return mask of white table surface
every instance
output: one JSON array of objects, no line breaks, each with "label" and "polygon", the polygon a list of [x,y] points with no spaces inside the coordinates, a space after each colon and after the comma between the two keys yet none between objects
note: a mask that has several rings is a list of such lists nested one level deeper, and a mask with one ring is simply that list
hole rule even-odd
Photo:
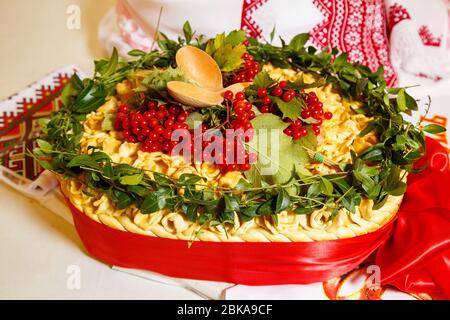
[{"label": "white table surface", "polygon": [[[35,202],[28,199],[5,185],[0,184],[0,299],[130,299],[199,299],[197,295],[183,288],[160,284],[113,270],[106,265],[87,256],[73,227]],[[108,9],[114,4],[115,0],[15,0],[13,1],[0,1],[0,19],[2,27],[0,31],[0,99],[6,98],[54,69],[69,64],[76,65],[86,72],[92,72],[92,58],[102,56],[101,46],[96,42],[96,29],[99,21]],[[79,5],[81,12],[81,30],[67,30],[66,25],[66,9],[69,4]],[[80,290],[71,290],[66,286],[70,275],[66,272],[72,264],[80,268]]]}]

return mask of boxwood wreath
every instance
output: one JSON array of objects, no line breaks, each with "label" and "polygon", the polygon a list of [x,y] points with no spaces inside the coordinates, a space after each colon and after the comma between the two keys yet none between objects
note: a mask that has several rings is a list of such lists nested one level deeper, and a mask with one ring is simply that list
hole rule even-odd
[{"label": "boxwood wreath", "polygon": [[[184,37],[174,41],[161,34],[157,42],[160,49],[149,52],[134,50],[128,54],[135,59],[127,62],[119,58],[115,49],[110,59],[96,61],[94,78],[82,80],[75,74],[62,92],[62,107],[49,118],[41,120],[43,134],[32,153],[43,167],[69,179],[77,179],[91,189],[107,194],[119,210],[134,204],[146,215],[162,209],[179,210],[190,220],[202,224],[233,224],[235,213],[245,222],[260,215],[270,215],[277,224],[277,214],[288,208],[297,214],[308,214],[325,206],[332,209],[331,220],[342,207],[353,213],[363,197],[374,200],[374,210],[382,207],[389,195],[398,196],[405,192],[406,184],[401,180],[406,172],[418,172],[412,164],[424,154],[426,149],[423,132],[438,133],[446,130],[438,125],[427,125],[422,129],[404,120],[402,116],[418,109],[416,100],[409,95],[404,88],[387,88],[382,66],[375,72],[362,65],[348,62],[347,54],[332,50],[319,51],[306,45],[308,34],[300,34],[280,47],[253,39],[246,39],[243,31],[234,31],[227,35],[221,34],[212,39],[194,35],[188,22],[184,24]],[[224,188],[196,190],[195,186],[204,182],[200,176],[184,173],[177,181],[154,171],[152,180],[141,170],[126,164],[114,163],[107,154],[96,148],[89,148],[87,154],[80,154],[80,140],[83,134],[82,122],[88,114],[103,105],[107,97],[115,94],[116,84],[143,69],[153,70],[135,91],[141,93],[138,97],[173,102],[165,89],[168,80],[183,80],[183,74],[176,68],[175,51],[187,44],[205,50],[218,62],[226,82],[244,64],[242,56],[246,51],[259,63],[306,72],[316,76],[317,82],[308,85],[301,80],[287,83],[288,87],[297,90],[331,84],[344,97],[362,102],[354,111],[374,118],[360,133],[361,137],[376,129],[381,140],[361,154],[351,153],[352,164],[332,163],[315,151],[316,139],[314,135],[283,144],[281,148],[296,149],[285,159],[293,168],[267,180],[252,168],[234,188]],[[271,88],[278,84],[262,71],[245,91],[250,102],[256,101],[258,87]],[[313,175],[301,166],[312,159],[326,162],[337,169],[335,174]],[[287,127],[278,115],[262,114],[251,121],[256,130],[262,124],[281,130]],[[202,110],[196,116],[210,123],[219,123],[227,109],[224,104]],[[304,106],[302,99],[296,98],[285,104],[280,99],[279,107],[285,116],[298,116]],[[111,127],[111,118],[103,123],[104,128]],[[214,196],[215,191],[220,191],[220,199]],[[177,194],[180,188],[184,189],[183,196]]]}]

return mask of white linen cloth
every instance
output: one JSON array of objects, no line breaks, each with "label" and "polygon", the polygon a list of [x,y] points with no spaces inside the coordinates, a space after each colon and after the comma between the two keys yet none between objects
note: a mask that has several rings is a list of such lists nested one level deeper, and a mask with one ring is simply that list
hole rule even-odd
[{"label": "white linen cloth", "polygon": [[[390,33],[391,55],[391,60],[394,67],[397,71],[402,70],[409,74],[417,76],[420,84],[424,78],[435,80],[442,78],[448,78],[450,74],[450,1],[442,0],[435,0],[425,1],[417,0],[413,1],[409,0],[385,0],[388,14],[388,26]],[[405,77],[399,79],[402,85],[405,79]]]}]

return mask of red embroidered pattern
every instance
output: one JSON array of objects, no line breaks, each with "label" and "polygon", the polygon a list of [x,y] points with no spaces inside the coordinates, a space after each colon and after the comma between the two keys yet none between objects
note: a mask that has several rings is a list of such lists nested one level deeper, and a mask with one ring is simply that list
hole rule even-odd
[{"label": "red embroidered pattern", "polygon": [[397,3],[395,3],[389,7],[388,22],[388,30],[389,34],[390,32],[395,25],[401,21],[412,18],[406,8],[401,5]]},{"label": "red embroidered pattern", "polygon": [[427,25],[423,25],[419,28],[418,32],[423,44],[429,46],[434,46],[439,47],[441,44],[442,37],[437,37],[433,36]]},{"label": "red embroidered pattern", "polygon": [[0,102],[2,112],[0,112],[0,165],[1,165],[26,178],[33,180],[39,175],[42,169],[36,160],[32,157],[28,155],[28,151],[37,147],[36,138],[42,134],[41,128],[38,124],[39,119],[48,117],[54,111],[58,110],[61,104],[59,96],[64,86],[69,80],[73,73],[79,71],[69,66],[61,69],[32,84],[25,89]]},{"label": "red embroidered pattern", "polygon": [[254,21],[252,16],[253,12],[266,2],[269,0],[243,0],[243,6],[241,18],[241,29],[246,31],[248,37],[257,38],[261,36],[262,30],[258,24]]},{"label": "red embroidered pattern", "polygon": [[385,69],[385,78],[389,86],[394,86],[398,80],[390,61],[388,40],[386,33],[386,19],[384,1],[380,0],[368,0],[364,1],[354,0],[314,0],[313,2],[326,18],[314,28],[310,33],[312,43],[319,48],[329,47],[338,49],[343,52],[347,52],[349,56],[349,60],[353,62],[358,62],[367,66],[374,71],[382,64]]},{"label": "red embroidered pattern", "polygon": [[[37,83],[35,83],[29,86],[35,90],[32,98],[26,97],[17,98],[16,94],[6,99],[15,101],[15,109],[8,111],[0,111],[0,135],[3,136],[6,132],[6,131],[15,133],[19,133],[19,128],[14,127],[11,131],[9,127],[15,120],[24,119],[30,116],[30,115],[37,110],[32,110],[36,105],[40,105],[48,99],[48,97],[62,90],[63,86],[68,82],[72,74],[62,73],[52,74],[52,85]],[[51,108],[51,105],[44,105],[43,108]]]}]

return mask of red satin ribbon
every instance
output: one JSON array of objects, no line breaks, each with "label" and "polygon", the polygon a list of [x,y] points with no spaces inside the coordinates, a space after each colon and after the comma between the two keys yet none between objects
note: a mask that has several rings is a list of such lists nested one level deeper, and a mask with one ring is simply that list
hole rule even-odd
[{"label": "red satin ribbon", "polygon": [[[67,201],[72,212],[76,228],[88,252],[93,256],[109,264],[130,268],[144,269],[175,277],[219,281],[252,285],[300,284],[325,281],[351,271],[363,262],[378,249],[376,256],[376,262],[381,268],[382,283],[395,285],[402,290],[413,293],[445,293],[450,297],[449,271],[450,223],[448,193],[447,189],[450,183],[450,171],[440,172],[438,166],[430,166],[424,173],[409,177],[407,195],[396,220],[391,221],[377,231],[364,235],[346,239],[310,242],[276,243],[258,243],[218,242],[196,241],[189,249],[187,241],[144,236],[112,229],[89,218]],[[436,142],[430,139],[427,142],[427,161],[434,154],[446,151]]]}]

